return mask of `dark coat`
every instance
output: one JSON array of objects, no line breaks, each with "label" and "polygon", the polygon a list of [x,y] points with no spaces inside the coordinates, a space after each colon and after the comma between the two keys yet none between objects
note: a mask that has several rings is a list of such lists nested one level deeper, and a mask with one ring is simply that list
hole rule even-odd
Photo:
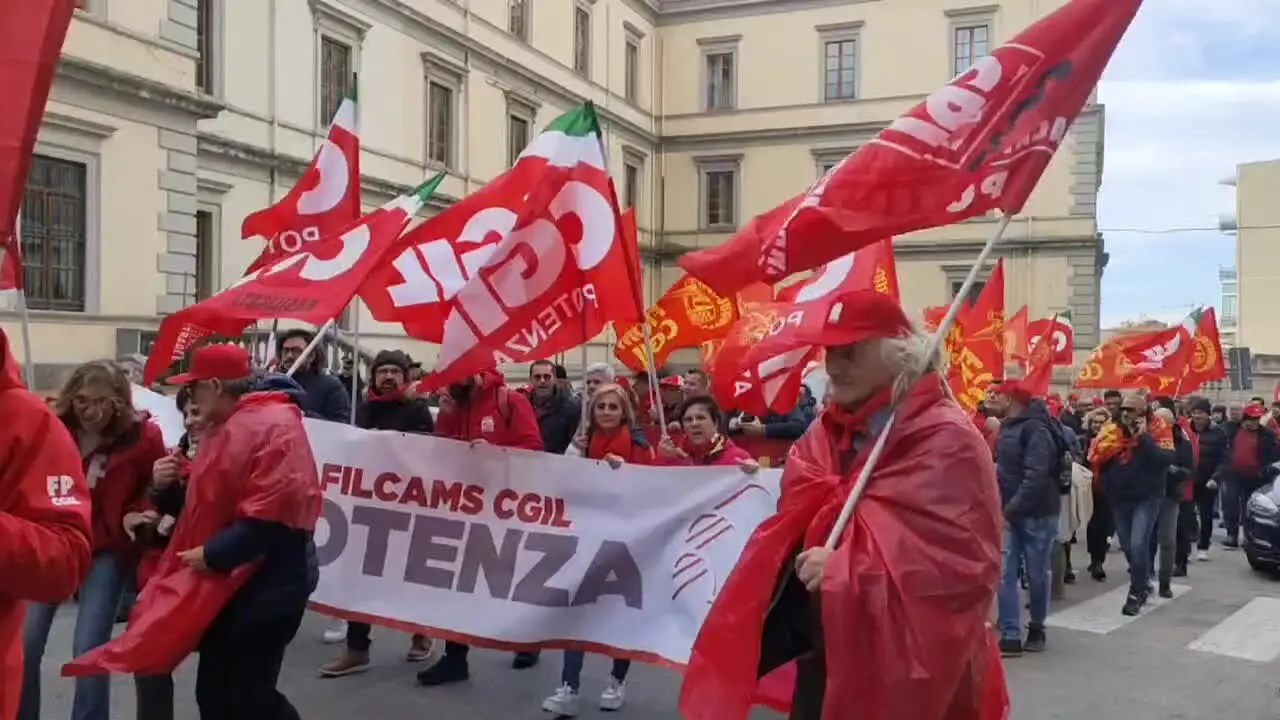
[{"label": "dark coat", "polygon": [[1196,431],[1193,423],[1190,431],[1196,434],[1199,442],[1199,458],[1195,468],[1193,480],[1194,486],[1197,490],[1203,488],[1209,480],[1214,478],[1226,460],[1229,446],[1229,439],[1222,426],[1210,423],[1204,430]]},{"label": "dark coat", "polygon": [[1100,486],[1110,501],[1127,503],[1157,500],[1164,496],[1166,491],[1166,472],[1175,463],[1176,450],[1163,450],[1149,434],[1143,433],[1137,437],[1136,444],[1128,454],[1127,459],[1122,453],[1103,464],[1100,469]]},{"label": "dark coat", "polygon": [[302,408],[306,416],[334,422],[350,423],[351,406],[349,392],[339,379],[327,373],[300,370],[292,377],[306,393],[302,403]]},{"label": "dark coat", "polygon": [[357,407],[356,418],[356,426],[364,429],[396,431],[409,433],[430,434],[434,431],[434,420],[428,404],[424,400],[399,397],[392,399],[375,398],[366,400]]},{"label": "dark coat", "polygon": [[582,407],[579,401],[570,394],[558,389],[546,402],[537,402],[531,392],[530,399],[537,417],[537,422],[545,451],[554,454],[564,454],[577,432],[582,418]]},{"label": "dark coat", "polygon": [[1004,419],[996,443],[996,472],[1006,519],[1011,521],[1055,517],[1061,509],[1057,473],[1065,447],[1059,427],[1049,415],[1043,401],[1033,400],[1021,415]]},{"label": "dark coat", "polygon": [[1166,473],[1166,487],[1165,498],[1182,501],[1185,495],[1184,491],[1186,484],[1192,480],[1195,470],[1194,452],[1190,441],[1186,436],[1182,428],[1176,425],[1172,429],[1175,444],[1174,455],[1174,462]]}]

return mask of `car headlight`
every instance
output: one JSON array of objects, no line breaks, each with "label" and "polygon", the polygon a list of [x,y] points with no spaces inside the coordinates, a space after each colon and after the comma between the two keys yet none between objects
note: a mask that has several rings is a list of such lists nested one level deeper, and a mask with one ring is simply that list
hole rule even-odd
[{"label": "car headlight", "polygon": [[1256,493],[1250,497],[1248,504],[1248,508],[1252,513],[1260,515],[1275,515],[1280,512],[1280,507],[1270,496],[1260,493]]}]

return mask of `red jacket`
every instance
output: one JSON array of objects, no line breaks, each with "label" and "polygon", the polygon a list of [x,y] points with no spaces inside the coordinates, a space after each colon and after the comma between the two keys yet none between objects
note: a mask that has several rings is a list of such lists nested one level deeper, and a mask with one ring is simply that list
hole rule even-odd
[{"label": "red jacket", "polygon": [[84,472],[91,489],[93,545],[93,552],[108,550],[129,553],[135,548],[123,528],[123,519],[126,512],[141,510],[146,506],[146,491],[151,481],[154,462],[166,454],[162,430],[143,413],[123,436],[100,452],[95,452],[84,460]]},{"label": "red jacket", "polygon": [[90,563],[90,501],[76,444],[43,399],[25,390],[18,375],[18,365],[9,351],[7,339],[0,329],[0,434],[0,579],[0,720],[14,718],[21,690],[22,668],[21,632],[24,602],[59,602],[69,598],[86,574]]},{"label": "red jacket", "polygon": [[479,373],[480,380],[465,400],[456,400],[448,409],[442,408],[436,420],[435,436],[467,441],[484,440],[495,446],[541,451],[543,447],[537,419],[531,404],[525,396],[507,387],[502,376],[495,371],[490,370]]}]

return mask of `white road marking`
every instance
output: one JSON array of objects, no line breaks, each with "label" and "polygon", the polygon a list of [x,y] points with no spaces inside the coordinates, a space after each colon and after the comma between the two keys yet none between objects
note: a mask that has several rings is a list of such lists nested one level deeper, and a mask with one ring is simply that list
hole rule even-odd
[{"label": "white road marking", "polygon": [[1267,664],[1280,658],[1280,599],[1258,596],[1201,636],[1187,645],[1188,649]]},{"label": "white road marking", "polygon": [[1174,596],[1170,601],[1160,598],[1153,593],[1149,601],[1136,616],[1127,616],[1120,613],[1130,588],[1126,585],[1101,595],[1066,608],[1049,616],[1045,622],[1048,626],[1103,635],[1109,634],[1146,615],[1189,592],[1192,587],[1185,585],[1175,585],[1171,586]]}]

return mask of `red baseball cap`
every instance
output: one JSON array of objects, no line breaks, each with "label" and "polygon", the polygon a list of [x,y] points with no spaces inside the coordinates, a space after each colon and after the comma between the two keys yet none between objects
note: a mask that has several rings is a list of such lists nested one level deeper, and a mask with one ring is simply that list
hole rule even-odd
[{"label": "red baseball cap", "polygon": [[681,389],[683,386],[683,382],[681,377],[677,375],[669,375],[659,380],[659,387],[668,388]]},{"label": "red baseball cap", "polygon": [[213,344],[200,347],[193,351],[189,372],[174,375],[167,379],[166,383],[172,385],[183,385],[198,381],[215,379],[228,380],[243,378],[250,375],[250,356],[247,350],[239,346],[231,344]]},{"label": "red baseball cap", "polygon": [[1265,413],[1264,407],[1255,403],[1251,403],[1242,409],[1242,417],[1246,418],[1257,419],[1262,418]]}]

